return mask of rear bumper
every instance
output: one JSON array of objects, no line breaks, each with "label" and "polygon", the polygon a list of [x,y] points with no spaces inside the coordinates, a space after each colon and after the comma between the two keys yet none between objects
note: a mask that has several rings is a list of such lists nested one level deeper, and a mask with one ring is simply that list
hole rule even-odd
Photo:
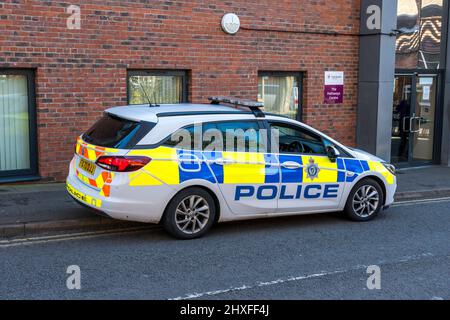
[{"label": "rear bumper", "polygon": [[79,200],[75,197],[69,192],[69,193],[74,201],[75,202],[81,206],[89,210],[97,215],[104,217],[111,218],[111,217],[104,212],[100,210],[96,209],[93,208],[83,202]]},{"label": "rear bumper", "polygon": [[[140,187],[138,188],[126,186],[111,186],[111,196],[107,197],[101,196],[98,191],[82,183],[72,172],[67,178],[66,183],[66,188],[68,192],[76,201],[98,213],[108,216],[115,219],[140,222],[149,223],[159,223],[162,217],[167,201],[164,201],[164,196],[171,197],[171,189],[166,190],[166,186],[150,187]],[[149,190],[149,188],[155,188],[161,190]],[[120,197],[121,193],[124,196]]]}]

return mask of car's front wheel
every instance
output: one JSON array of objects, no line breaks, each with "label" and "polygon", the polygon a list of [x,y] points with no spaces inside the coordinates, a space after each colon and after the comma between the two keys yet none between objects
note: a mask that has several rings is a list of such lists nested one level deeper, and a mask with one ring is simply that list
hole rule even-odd
[{"label": "car's front wheel", "polygon": [[356,184],[350,193],[344,211],[349,219],[356,221],[367,221],[372,219],[377,216],[383,206],[384,200],[382,189],[378,182],[370,178],[366,178]]},{"label": "car's front wheel", "polygon": [[193,239],[203,236],[212,226],[215,220],[216,208],[214,200],[210,194],[202,188],[193,187],[181,191],[172,199],[167,208],[163,220],[163,225],[166,231],[170,233],[173,236],[180,239]]}]

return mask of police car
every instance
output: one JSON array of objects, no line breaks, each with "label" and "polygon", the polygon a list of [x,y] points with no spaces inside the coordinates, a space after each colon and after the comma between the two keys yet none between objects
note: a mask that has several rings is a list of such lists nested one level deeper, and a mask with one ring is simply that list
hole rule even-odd
[{"label": "police car", "polygon": [[67,190],[76,201],[112,218],[149,223],[161,223],[168,232],[177,238],[190,239],[202,236],[217,222],[279,216],[340,211],[353,221],[368,221],[393,202],[396,188],[395,167],[372,155],[343,145],[324,134],[298,121],[261,111],[262,103],[225,97],[211,97],[212,104],[134,105],[107,109],[103,117],[86,132],[79,137],[67,180]]}]

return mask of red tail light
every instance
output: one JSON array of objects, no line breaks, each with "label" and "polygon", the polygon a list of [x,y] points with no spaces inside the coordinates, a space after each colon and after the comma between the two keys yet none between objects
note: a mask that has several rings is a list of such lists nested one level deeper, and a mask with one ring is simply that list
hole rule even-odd
[{"label": "red tail light", "polygon": [[96,162],[97,165],[104,169],[111,171],[124,172],[128,172],[135,171],[143,167],[148,164],[152,159],[147,157],[141,156],[100,156]]}]

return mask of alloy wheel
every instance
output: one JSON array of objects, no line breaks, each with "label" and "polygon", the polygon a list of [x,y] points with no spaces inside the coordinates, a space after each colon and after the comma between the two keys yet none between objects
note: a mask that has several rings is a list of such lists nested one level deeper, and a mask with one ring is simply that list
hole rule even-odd
[{"label": "alloy wheel", "polygon": [[356,215],[362,218],[366,218],[374,214],[378,207],[380,199],[380,195],[376,188],[370,185],[362,185],[355,193],[353,199],[353,209]]},{"label": "alloy wheel", "polygon": [[210,208],[207,201],[202,197],[198,195],[192,195],[185,198],[178,204],[175,215],[175,220],[176,224],[180,231],[187,234],[195,234],[201,231],[207,224],[209,220],[210,216]]}]

